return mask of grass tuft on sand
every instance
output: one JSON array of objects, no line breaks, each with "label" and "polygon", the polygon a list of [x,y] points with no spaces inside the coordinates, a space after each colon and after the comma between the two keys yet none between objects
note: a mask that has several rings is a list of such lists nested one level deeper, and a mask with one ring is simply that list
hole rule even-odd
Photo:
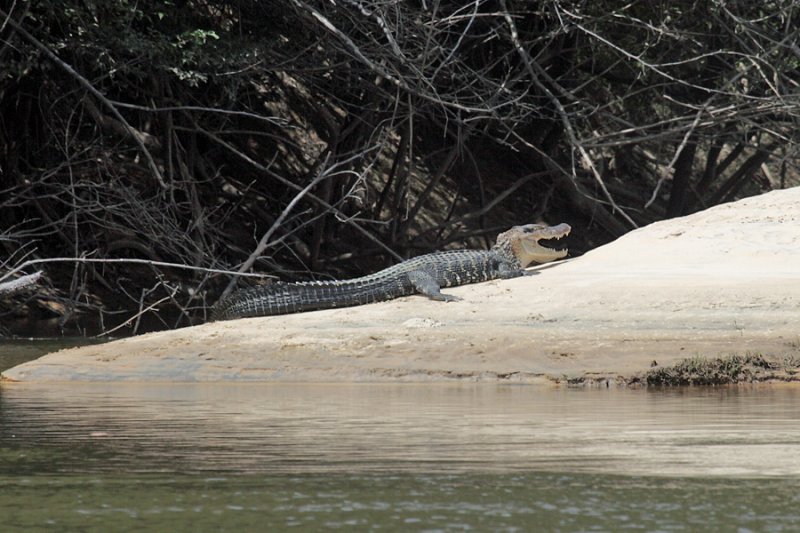
[{"label": "grass tuft on sand", "polygon": [[655,367],[638,377],[633,381],[652,386],[721,385],[775,380],[780,381],[795,381],[800,379],[800,358],[793,356],[779,358],[766,356],[756,353],[748,353],[744,355],[735,354],[723,357],[709,358],[698,356],[684,359],[673,365],[664,367]]}]

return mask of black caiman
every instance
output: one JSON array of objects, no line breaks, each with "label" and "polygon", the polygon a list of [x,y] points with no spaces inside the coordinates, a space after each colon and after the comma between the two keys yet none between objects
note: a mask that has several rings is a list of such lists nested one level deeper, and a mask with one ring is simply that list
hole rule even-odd
[{"label": "black caiman", "polygon": [[533,263],[543,263],[566,257],[567,251],[543,247],[538,241],[544,239],[559,239],[567,235],[571,229],[569,225],[563,223],[555,226],[535,224],[516,226],[498,235],[496,243],[490,250],[453,250],[436,252],[412,258],[373,274],[348,280],[292,283],[279,282],[238,291],[217,303],[212,310],[211,320],[219,320],[283,314],[366,304],[419,293],[439,301],[456,301],[461,298],[441,293],[441,288],[481,282],[496,279],[506,279],[526,275],[525,267]]}]

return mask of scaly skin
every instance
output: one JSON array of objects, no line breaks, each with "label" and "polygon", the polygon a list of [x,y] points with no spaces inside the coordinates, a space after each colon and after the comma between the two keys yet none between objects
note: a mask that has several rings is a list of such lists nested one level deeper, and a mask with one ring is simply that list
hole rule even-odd
[{"label": "scaly skin", "polygon": [[504,279],[525,275],[525,267],[532,263],[543,263],[565,257],[568,251],[550,249],[539,244],[539,239],[559,239],[568,234],[571,228],[566,224],[551,226],[530,224],[514,227],[498,236],[496,244],[489,250],[456,250],[437,252],[412,258],[373,274],[349,280],[320,282],[288,283],[279,282],[239,291],[217,303],[212,312],[212,320],[218,320],[275,315],[365,304],[415,294],[423,294],[438,301],[457,301],[457,297],[441,293],[441,288],[481,282],[499,278]]}]

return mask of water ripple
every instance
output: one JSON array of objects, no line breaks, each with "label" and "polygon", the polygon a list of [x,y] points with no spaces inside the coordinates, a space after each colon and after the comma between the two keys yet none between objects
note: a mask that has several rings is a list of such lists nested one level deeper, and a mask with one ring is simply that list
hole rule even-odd
[{"label": "water ripple", "polygon": [[0,474],[27,468],[40,472],[137,472],[306,473],[407,472],[430,473],[542,471],[677,476],[800,476],[800,388],[785,386],[653,391],[552,389],[540,387],[479,384],[77,384],[12,384],[0,386]]}]

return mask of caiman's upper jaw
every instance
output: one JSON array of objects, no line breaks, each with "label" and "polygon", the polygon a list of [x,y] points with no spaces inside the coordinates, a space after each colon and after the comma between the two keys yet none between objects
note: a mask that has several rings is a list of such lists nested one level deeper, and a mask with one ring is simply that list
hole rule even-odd
[{"label": "caiman's upper jaw", "polygon": [[519,241],[519,246],[516,251],[517,257],[522,265],[526,266],[532,263],[544,263],[560,259],[566,256],[569,250],[565,249],[555,249],[546,247],[538,241],[553,239],[558,240],[569,234],[572,228],[568,225],[563,223],[552,227],[532,224],[521,227],[525,233]]}]

